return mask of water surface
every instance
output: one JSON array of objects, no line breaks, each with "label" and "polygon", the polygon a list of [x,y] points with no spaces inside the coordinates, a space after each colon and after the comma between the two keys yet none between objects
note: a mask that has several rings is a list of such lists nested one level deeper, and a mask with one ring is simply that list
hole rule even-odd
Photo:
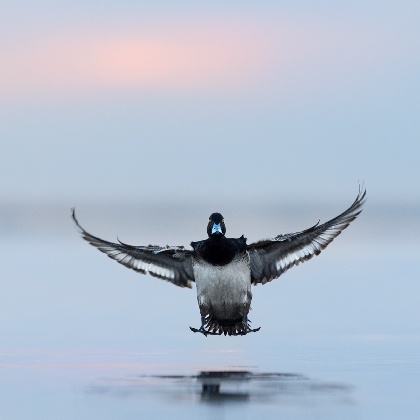
[{"label": "water surface", "polygon": [[[67,211],[62,221],[53,221],[53,231],[38,235],[35,225],[31,234],[4,231],[0,239],[2,262],[0,306],[0,419],[75,419],[194,418],[246,419],[260,416],[264,418],[417,419],[420,414],[420,316],[418,271],[419,251],[417,243],[407,234],[413,226],[412,220],[402,221],[389,240],[368,217],[346,231],[320,256],[292,270],[271,284],[254,287],[251,317],[253,327],[261,327],[260,332],[241,337],[204,337],[189,330],[189,326],[198,327],[200,319],[194,290],[179,289],[166,282],[140,275],[117,264],[81,241],[70,222]],[[173,244],[188,244],[173,232],[169,232],[167,242]],[[125,232],[133,234],[133,223],[127,223]],[[250,230],[247,236],[258,240],[258,232]],[[158,226],[159,212],[149,225]],[[101,234],[90,219],[92,233]],[[275,225],[275,218],[264,221],[264,225]],[[368,226],[375,226],[377,234],[373,235]]]}]

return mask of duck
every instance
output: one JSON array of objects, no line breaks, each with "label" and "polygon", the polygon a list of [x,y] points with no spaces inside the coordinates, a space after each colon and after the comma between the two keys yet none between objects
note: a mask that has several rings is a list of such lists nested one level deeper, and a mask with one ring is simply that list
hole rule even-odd
[{"label": "duck", "polygon": [[358,195],[350,207],[334,218],[322,224],[318,223],[307,229],[294,233],[280,234],[270,239],[265,239],[249,244],[244,236],[237,238],[227,238],[225,220],[220,212],[211,213],[207,225],[207,239],[191,243],[191,249],[187,249],[183,246],[160,246],[156,245],[136,246],[121,242],[115,243],[104,240],[89,233],[81,226],[76,217],[75,208],[72,208],[71,214],[77,228],[83,239],[115,261],[137,272],[165,280],[179,287],[192,288],[192,283],[196,283],[197,300],[201,318],[201,326],[197,328],[190,327],[191,331],[205,335],[242,336],[259,331],[261,327],[252,329],[248,317],[252,299],[251,287],[260,284],[265,284],[278,278],[291,268],[309,260],[314,256],[318,255],[361,213],[366,197],[366,189],[359,186]]}]

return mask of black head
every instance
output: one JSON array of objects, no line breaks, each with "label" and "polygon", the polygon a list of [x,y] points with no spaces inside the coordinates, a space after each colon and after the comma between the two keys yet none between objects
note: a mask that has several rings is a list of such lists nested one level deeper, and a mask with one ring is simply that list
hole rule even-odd
[{"label": "black head", "polygon": [[207,228],[207,232],[209,237],[213,237],[224,236],[226,232],[226,229],[223,216],[219,213],[212,213],[209,218],[209,222]]}]

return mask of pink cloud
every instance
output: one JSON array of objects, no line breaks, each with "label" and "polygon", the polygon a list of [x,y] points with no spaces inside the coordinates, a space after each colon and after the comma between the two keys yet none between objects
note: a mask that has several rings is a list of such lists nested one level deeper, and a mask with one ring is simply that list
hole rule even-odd
[{"label": "pink cloud", "polygon": [[40,38],[32,40],[23,40],[0,50],[0,92],[1,96],[30,95],[38,95],[44,93],[57,94],[73,91],[134,88],[160,90],[182,89],[203,90],[217,88],[237,88],[250,81],[258,71],[264,56],[263,46],[264,42],[255,43],[255,36],[244,28],[231,32],[226,28],[214,27],[211,32],[196,27],[189,31],[178,27],[161,35],[155,32],[117,31],[110,33],[94,33],[87,31],[74,34],[50,34],[48,38]]},{"label": "pink cloud", "polygon": [[346,83],[365,78],[367,74],[377,78],[377,71],[384,68],[401,48],[393,35],[380,28],[358,26],[356,34],[351,22],[341,23],[318,22],[316,26],[307,22],[244,19],[233,24],[228,20],[197,19],[189,21],[177,22],[163,22],[138,29],[128,28],[96,31],[83,29],[16,41],[0,49],[0,95],[4,98],[46,95],[81,94],[94,91],[115,90],[190,91],[194,92],[227,91],[244,91],[255,88],[282,89],[292,89],[304,91],[333,83]]}]

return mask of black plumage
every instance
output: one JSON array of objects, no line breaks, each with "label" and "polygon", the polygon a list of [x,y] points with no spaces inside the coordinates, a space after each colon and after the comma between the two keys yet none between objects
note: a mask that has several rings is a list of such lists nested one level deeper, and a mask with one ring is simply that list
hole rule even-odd
[{"label": "black plumage", "polygon": [[191,242],[191,245],[196,255],[198,255],[210,264],[222,266],[232,262],[235,256],[246,251],[246,239],[242,236],[239,238],[227,238],[222,235],[215,237],[210,237],[206,240],[195,242]]}]

